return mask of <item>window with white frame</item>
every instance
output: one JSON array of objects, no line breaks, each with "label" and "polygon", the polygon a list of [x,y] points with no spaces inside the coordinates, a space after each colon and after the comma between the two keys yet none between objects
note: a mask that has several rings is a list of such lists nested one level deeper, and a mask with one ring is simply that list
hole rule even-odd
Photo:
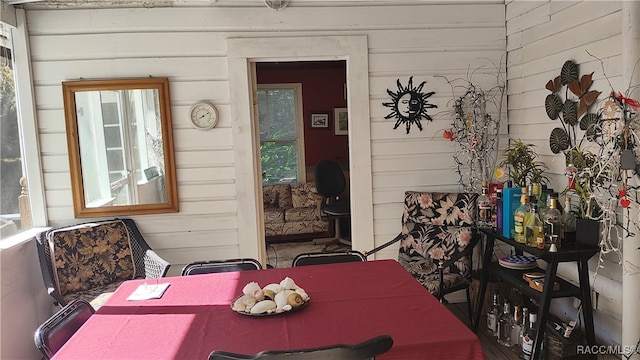
[{"label": "window with white frame", "polygon": [[0,22],[0,65],[2,73],[0,88],[0,123],[2,127],[0,131],[1,162],[0,217],[0,239],[7,240],[9,244],[24,238],[20,233],[33,227],[46,226],[46,209],[42,180],[36,121],[35,116],[30,68],[28,64],[26,23],[24,13],[19,13],[18,18],[18,26],[14,27]]},{"label": "window with white frame", "polygon": [[16,100],[11,39],[11,29],[2,23],[0,54],[0,107],[0,156],[0,174],[1,178],[0,185],[0,237],[5,238],[16,233],[23,227],[20,220],[19,197],[22,191],[20,180],[23,175],[18,120],[18,114]]},{"label": "window with white frame", "polygon": [[259,84],[257,90],[261,159],[263,184],[286,183],[294,183],[305,182],[304,143],[304,129],[302,117],[302,85],[298,83],[290,84]]}]

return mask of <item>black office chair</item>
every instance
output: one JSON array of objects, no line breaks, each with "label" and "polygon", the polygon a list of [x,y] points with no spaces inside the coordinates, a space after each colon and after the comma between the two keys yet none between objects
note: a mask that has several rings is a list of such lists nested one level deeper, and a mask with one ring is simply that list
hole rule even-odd
[{"label": "black office chair", "polygon": [[190,263],[184,266],[181,273],[182,276],[202,274],[212,273],[257,270],[263,269],[261,263],[254,259],[250,258],[240,258],[238,259],[217,260],[205,261],[198,261]]},{"label": "black office chair", "polygon": [[[325,243],[325,250],[332,243],[351,245],[351,241],[342,237],[340,222],[340,218],[350,217],[350,205],[348,201],[340,201],[339,196],[346,190],[346,180],[343,172],[339,164],[333,161],[327,160],[322,160],[315,165],[314,174],[314,179],[317,191],[324,199],[321,206],[321,212],[325,218],[334,221],[335,235],[331,242]],[[314,240],[315,244],[319,240]]]},{"label": "black office chair", "polygon": [[46,359],[50,359],[71,337],[95,312],[94,308],[86,301],[77,299],[68,304],[38,327],[34,336],[34,340],[37,347]]},{"label": "black office chair", "polygon": [[210,353],[209,360],[280,360],[284,359],[289,360],[358,360],[375,359],[376,356],[385,353],[390,350],[393,344],[393,339],[388,335],[381,335],[357,344],[341,344],[307,349],[289,350],[267,350],[251,355],[245,355],[217,350]]},{"label": "black office chair", "polygon": [[365,255],[358,251],[348,250],[350,251],[303,253],[294,257],[292,264],[293,267],[324,264],[351,262],[362,262],[366,261]]}]

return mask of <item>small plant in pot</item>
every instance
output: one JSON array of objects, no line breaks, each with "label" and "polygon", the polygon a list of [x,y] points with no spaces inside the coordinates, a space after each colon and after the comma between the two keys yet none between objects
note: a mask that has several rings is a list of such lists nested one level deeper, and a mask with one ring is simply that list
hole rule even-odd
[{"label": "small plant in pot", "polygon": [[527,183],[537,183],[546,184],[549,178],[544,174],[548,169],[547,165],[537,159],[538,155],[533,144],[525,144],[519,139],[517,140],[511,139],[508,146],[502,151],[502,160],[499,164],[501,171],[506,171],[510,180],[512,181],[514,187],[527,187]]}]

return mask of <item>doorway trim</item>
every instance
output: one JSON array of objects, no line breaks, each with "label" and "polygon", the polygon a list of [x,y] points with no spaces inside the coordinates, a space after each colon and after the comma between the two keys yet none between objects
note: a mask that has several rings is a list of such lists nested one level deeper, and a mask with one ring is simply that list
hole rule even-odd
[{"label": "doorway trim", "polygon": [[257,258],[266,264],[266,251],[263,221],[261,182],[258,170],[260,165],[259,137],[255,117],[255,62],[293,61],[322,61],[347,60],[347,96],[349,123],[349,155],[352,247],[356,250],[365,251],[374,248],[370,118],[369,101],[368,46],[366,36],[323,36],[316,37],[244,38],[227,38],[230,105],[235,161],[238,235],[239,255]]}]

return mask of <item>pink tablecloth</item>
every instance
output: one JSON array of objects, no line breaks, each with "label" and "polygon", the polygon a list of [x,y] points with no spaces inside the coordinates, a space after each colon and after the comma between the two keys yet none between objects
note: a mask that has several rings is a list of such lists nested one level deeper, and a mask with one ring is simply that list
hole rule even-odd
[{"label": "pink tablecloth", "polygon": [[[144,281],[138,280],[125,282],[114,294],[56,355],[53,359],[119,359],[207,359],[209,353],[215,349],[245,353],[253,353],[266,349],[301,348],[323,346],[335,343],[356,343],[380,334],[387,334],[393,336],[394,346],[379,359],[484,359],[479,338],[431,295],[393,259],[360,263],[350,263],[178,277],[160,278],[159,283],[169,282],[170,286],[161,299],[127,302],[126,297]],[[248,282],[255,281],[262,286],[282,280],[288,275],[311,296],[310,302],[301,310],[269,317],[252,317],[239,314],[230,309],[229,304]]]}]

